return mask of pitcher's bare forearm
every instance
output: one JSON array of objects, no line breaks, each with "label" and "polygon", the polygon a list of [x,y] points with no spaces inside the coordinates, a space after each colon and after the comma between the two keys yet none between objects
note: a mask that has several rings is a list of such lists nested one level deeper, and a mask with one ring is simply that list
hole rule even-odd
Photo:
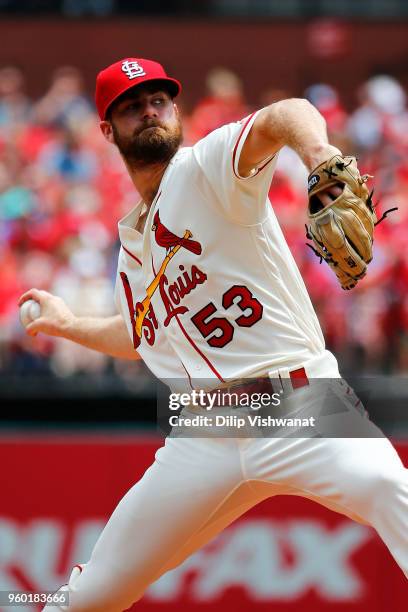
[{"label": "pitcher's bare forearm", "polygon": [[116,315],[111,317],[77,317],[65,328],[63,337],[88,348],[98,351],[117,358],[136,360],[140,358],[132,343],[127,330],[126,325],[121,315]]},{"label": "pitcher's bare forearm", "polygon": [[135,351],[122,316],[118,314],[110,317],[79,317],[73,314],[69,308],[61,298],[44,291],[36,289],[32,289],[21,296],[19,305],[30,298],[40,302],[41,316],[28,325],[26,329],[27,333],[32,336],[42,333],[51,336],[64,338],[93,350],[118,358],[135,360],[140,358],[139,354]]},{"label": "pitcher's bare forearm", "polygon": [[262,109],[256,118],[244,145],[240,158],[239,169],[245,175],[256,165],[286,145],[293,149],[300,157],[309,171],[313,169],[322,162],[336,154],[340,153],[339,149],[330,144],[329,145],[325,120],[316,108],[307,99],[294,98],[280,101]]}]

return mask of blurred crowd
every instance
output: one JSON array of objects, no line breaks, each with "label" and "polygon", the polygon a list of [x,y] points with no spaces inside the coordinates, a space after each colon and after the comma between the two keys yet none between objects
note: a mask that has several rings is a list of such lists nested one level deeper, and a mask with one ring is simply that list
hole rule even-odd
[{"label": "blurred crowd", "polygon": [[[62,377],[77,373],[114,371],[125,379],[134,380],[137,367],[143,371],[143,366],[115,361],[62,340],[39,336],[34,340],[26,336],[18,321],[17,301],[22,292],[34,286],[62,296],[77,315],[103,316],[114,313],[113,294],[118,249],[117,222],[138,200],[116,148],[108,146],[102,138],[92,101],[86,93],[80,71],[73,66],[60,67],[52,76],[48,90],[40,100],[32,100],[26,95],[24,75],[16,66],[0,68],[0,267],[0,372],[52,372]],[[258,107],[295,94],[305,96],[320,110],[327,122],[332,142],[345,153],[357,154],[361,171],[375,176],[375,195],[379,213],[393,206],[400,208],[377,227],[375,237],[375,256],[366,278],[351,292],[342,292],[333,274],[305,245],[306,197],[306,170],[292,151],[283,149],[270,193],[271,200],[304,278],[319,316],[329,347],[336,352],[345,371],[363,373],[406,373],[408,369],[408,206],[408,114],[406,93],[399,82],[387,75],[379,75],[363,83],[355,95],[355,109],[346,110],[336,90],[327,84],[314,84],[304,92],[265,91]],[[189,145],[224,123],[241,119],[253,110],[245,98],[243,86],[238,76],[225,68],[214,68],[206,77],[206,94],[190,112],[184,112],[185,145]]]}]

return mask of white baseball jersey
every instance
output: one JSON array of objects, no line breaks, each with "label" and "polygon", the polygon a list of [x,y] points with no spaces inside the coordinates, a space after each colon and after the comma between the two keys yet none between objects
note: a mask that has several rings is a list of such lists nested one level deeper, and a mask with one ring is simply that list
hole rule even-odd
[{"label": "white baseball jersey", "polygon": [[264,375],[272,369],[294,367],[322,352],[325,348],[322,332],[303,281],[283,235],[268,197],[268,193],[276,162],[276,156],[264,161],[247,177],[240,177],[238,170],[240,153],[257,113],[242,121],[226,125],[216,130],[193,146],[180,149],[169,163],[149,212],[143,235],[135,229],[142,207],[141,202],[118,223],[121,244],[115,293],[117,306],[124,318],[136,349],[154,374],[165,382],[177,378],[194,385],[194,379],[214,379],[214,388],[226,381]]}]

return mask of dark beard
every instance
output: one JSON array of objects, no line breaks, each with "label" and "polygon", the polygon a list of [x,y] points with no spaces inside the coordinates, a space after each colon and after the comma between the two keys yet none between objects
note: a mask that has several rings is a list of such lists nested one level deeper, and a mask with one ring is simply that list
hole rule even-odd
[{"label": "dark beard", "polygon": [[155,164],[168,162],[172,158],[179,148],[182,141],[182,131],[181,122],[179,122],[175,130],[171,131],[161,124],[157,122],[149,122],[137,133],[130,137],[121,136],[112,121],[112,129],[115,143],[128,165],[136,167],[143,167]]}]

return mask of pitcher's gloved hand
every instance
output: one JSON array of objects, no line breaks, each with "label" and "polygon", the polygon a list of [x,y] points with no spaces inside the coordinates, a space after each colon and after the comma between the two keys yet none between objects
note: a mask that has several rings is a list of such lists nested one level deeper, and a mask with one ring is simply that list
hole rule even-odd
[{"label": "pitcher's gloved hand", "polygon": [[343,289],[352,289],[366,273],[367,265],[372,259],[373,232],[377,221],[371,194],[366,185],[369,175],[361,176],[354,157],[336,155],[321,164],[310,174],[308,182],[309,202],[308,210],[309,224],[306,228],[307,237],[313,241],[315,245],[309,245],[319,257],[327,262],[335,273]]}]

